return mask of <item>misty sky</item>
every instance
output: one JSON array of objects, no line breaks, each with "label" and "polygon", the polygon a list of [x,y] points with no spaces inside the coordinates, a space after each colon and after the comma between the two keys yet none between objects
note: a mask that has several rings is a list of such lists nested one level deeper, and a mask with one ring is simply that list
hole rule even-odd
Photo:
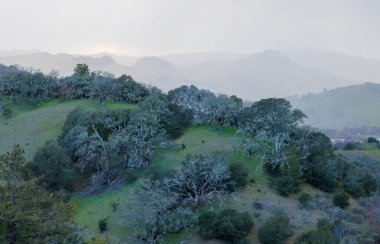
[{"label": "misty sky", "polygon": [[156,55],[170,53],[209,51],[219,51],[243,53],[260,51],[266,48],[282,49],[296,47],[335,50],[380,59],[380,0],[261,0],[112,0],[0,0],[0,50],[19,49],[37,49],[50,52],[91,53],[106,51],[126,55]]}]

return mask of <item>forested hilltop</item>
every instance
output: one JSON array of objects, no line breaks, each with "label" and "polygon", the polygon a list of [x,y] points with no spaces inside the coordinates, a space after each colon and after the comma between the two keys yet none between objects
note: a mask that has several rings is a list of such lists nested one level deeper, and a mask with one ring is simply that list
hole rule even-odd
[{"label": "forested hilltop", "polygon": [[[329,137],[302,124],[307,116],[300,109],[294,109],[286,99],[271,98],[249,103],[236,96],[217,95],[210,91],[191,86],[182,86],[165,93],[158,89],[140,84],[127,74],[117,77],[105,72],[91,72],[86,64],[77,64],[72,75],[65,77],[12,67],[0,66],[0,137],[8,139],[1,142],[0,169],[0,243],[210,243],[214,241],[218,243],[379,243],[380,213],[379,187],[380,183],[380,159],[351,155],[342,155],[334,150]],[[30,154],[25,155],[24,146]]]}]

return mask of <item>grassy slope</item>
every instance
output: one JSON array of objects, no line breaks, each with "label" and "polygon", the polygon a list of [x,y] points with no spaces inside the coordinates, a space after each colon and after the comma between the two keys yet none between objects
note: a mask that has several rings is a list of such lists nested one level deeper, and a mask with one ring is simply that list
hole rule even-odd
[{"label": "grassy slope", "polygon": [[[57,138],[61,131],[67,114],[78,107],[84,107],[93,110],[100,109],[99,102],[92,100],[76,100],[63,102],[55,100],[42,103],[37,106],[32,108],[26,105],[13,105],[8,100],[5,104],[13,110],[13,116],[9,119],[5,119],[0,115],[0,153],[10,150],[15,144],[20,144],[25,149],[26,157],[27,159],[31,159],[35,151],[42,146],[48,140]],[[106,102],[105,107],[110,109],[127,108],[133,107],[134,105],[111,102]]]},{"label": "grassy slope", "polygon": [[[194,126],[189,128],[183,136],[174,142],[186,145],[186,149],[172,150],[174,149],[168,149],[157,151],[153,160],[153,164],[159,164],[166,168],[177,168],[185,158],[188,153],[193,154],[213,152],[226,154],[233,162],[240,162],[245,165],[249,174],[249,179],[254,179],[255,183],[250,185],[243,191],[232,198],[229,198],[222,206],[217,202],[205,207],[208,208],[221,208],[230,207],[238,209],[240,211],[247,211],[252,214],[259,213],[260,216],[254,218],[255,225],[248,237],[253,243],[257,243],[257,231],[266,218],[273,215],[272,209],[281,209],[291,217],[292,221],[296,227],[296,235],[315,226],[318,218],[325,215],[323,212],[317,211],[307,213],[301,212],[298,206],[297,198],[300,193],[288,198],[281,197],[274,190],[270,188],[268,179],[258,170],[259,160],[255,159],[249,159],[241,153],[235,152],[234,144],[236,146],[235,131],[232,129],[225,129],[221,131],[209,126]],[[125,209],[123,206],[131,206],[132,199],[138,183],[141,179],[137,180],[139,181],[121,187],[112,191],[108,191],[98,195],[87,197],[77,196],[72,199],[77,208],[76,217],[77,222],[86,228],[89,234],[88,236],[102,237],[109,236],[116,237],[118,240],[125,241],[131,233],[126,224],[127,218],[120,217]],[[170,234],[165,237],[165,243],[179,243],[185,240],[189,243],[204,243],[196,233],[195,229],[177,234]],[[107,217],[109,225],[109,230],[107,234],[103,235],[98,232],[98,221]],[[327,195],[309,186],[304,185],[303,192],[307,191],[313,194],[320,194],[327,198]],[[256,199],[260,201],[265,205],[265,210],[254,210],[253,203]],[[118,210],[113,212],[111,203],[118,203]],[[140,173],[143,177],[144,172]]]},{"label": "grassy slope", "polygon": [[366,83],[365,84],[357,85],[335,89],[317,94],[308,94],[298,99],[290,98],[290,100],[294,107],[299,108],[308,115],[307,124],[321,128],[326,128],[341,129],[345,127],[351,127],[369,125],[376,126],[380,126],[380,114],[377,112],[380,105],[380,84]]},{"label": "grassy slope", "polygon": [[[256,243],[257,231],[267,217],[273,215],[272,210],[280,208],[287,213],[295,227],[296,234],[314,227],[317,218],[323,216],[323,213],[316,211],[305,213],[298,208],[297,198],[298,194],[289,198],[283,198],[270,189],[268,179],[258,169],[258,159],[247,159],[245,155],[235,151],[236,140],[234,136],[235,131],[231,129],[218,130],[208,126],[195,126],[189,128],[183,136],[174,142],[186,145],[186,149],[165,149],[157,151],[152,162],[167,168],[177,168],[185,158],[188,153],[195,154],[213,152],[226,154],[234,162],[239,161],[246,165],[249,175],[249,179],[255,179],[256,183],[248,186],[245,190],[226,202],[223,207],[233,207],[242,211],[247,210],[253,215],[260,214],[254,218],[255,226],[248,237],[252,242]],[[97,101],[82,100],[61,102],[51,101],[44,103],[33,109],[23,106],[12,107],[14,114],[13,118],[6,120],[0,117],[0,153],[9,149],[16,143],[20,143],[25,147],[29,159],[36,149],[44,144],[45,140],[54,139],[59,135],[66,116],[71,111],[79,106],[94,110],[100,109]],[[142,180],[145,172],[141,172],[141,177],[138,181],[103,193],[95,196],[85,197],[76,196],[72,198],[76,208],[76,220],[87,232],[89,238],[94,236],[103,237],[108,235],[124,241],[131,233],[125,226],[126,217],[119,217],[121,212],[125,210],[124,206],[131,204],[138,182]],[[190,230],[185,233],[166,235],[166,243],[178,243],[182,240],[189,240],[189,243],[198,243],[202,242],[196,234],[196,230]],[[109,230],[106,235],[98,234],[98,220],[108,218]],[[106,107],[110,109],[125,108],[133,108],[133,105],[114,103],[107,103]],[[303,186],[303,191],[325,196],[328,200],[329,196],[309,186]],[[264,203],[266,209],[258,211],[252,207],[253,203],[257,198]],[[111,203],[119,204],[115,213],[113,210]],[[219,203],[209,205],[215,208],[220,208]]]},{"label": "grassy slope", "polygon": [[[235,152],[234,144],[236,146],[235,131],[229,128],[222,130],[218,130],[212,127],[206,126],[193,126],[186,131],[185,135],[175,141],[177,144],[186,144],[186,149],[164,149],[157,151],[153,159],[153,164],[159,164],[163,167],[168,168],[177,168],[186,157],[187,154],[196,154],[212,152],[226,154],[233,162],[242,162],[248,169],[250,179],[254,178],[258,182],[264,183],[268,180],[256,169],[259,161],[252,159],[247,159],[245,155]],[[100,219],[107,218],[110,226],[108,234],[124,241],[130,233],[125,226],[121,223],[121,219],[117,217],[118,213],[113,213],[111,203],[116,202],[119,204],[121,211],[123,211],[123,206],[130,204],[130,202],[136,189],[138,182],[135,182],[112,191],[108,191],[98,195],[89,197],[75,196],[73,200],[77,208],[76,220],[82,225],[88,228],[91,234],[95,236],[101,236],[98,232],[98,222]],[[194,233],[191,231],[186,233],[169,235],[167,241],[171,243],[177,243],[177,241],[190,238],[194,241]],[[144,171],[140,174],[144,175]]]},{"label": "grassy slope", "polygon": [[341,150],[337,152],[343,155],[363,155],[371,157],[375,157],[380,160],[380,149],[371,149],[367,150]]}]

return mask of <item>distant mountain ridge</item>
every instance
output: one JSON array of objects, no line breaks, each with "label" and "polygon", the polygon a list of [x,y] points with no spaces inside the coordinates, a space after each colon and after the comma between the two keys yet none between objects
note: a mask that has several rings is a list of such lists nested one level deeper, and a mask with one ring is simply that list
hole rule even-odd
[{"label": "distant mountain ridge", "polygon": [[[56,54],[42,53],[22,54],[14,56],[0,57],[0,63],[8,65],[17,64],[24,67],[32,67],[48,73],[52,70],[56,70],[62,75],[70,75],[75,65],[79,63],[87,63],[92,70],[98,70],[110,72],[116,75],[127,74],[132,75],[137,81],[157,86],[166,91],[182,85],[194,84],[202,88],[212,89],[217,92],[232,95],[237,95],[245,99],[254,100],[267,97],[284,97],[311,92],[319,92],[325,89],[331,89],[359,82],[355,80],[344,79],[334,74],[321,70],[306,67],[278,51],[274,50],[266,50],[262,52],[249,54],[207,53],[177,54],[167,55],[159,57],[126,57],[105,53],[101,53],[88,56],[76,56],[68,54]],[[179,63],[174,63],[169,60],[176,61]],[[124,63],[120,64],[117,60]]]},{"label": "distant mountain ridge", "polygon": [[380,84],[370,83],[365,83],[363,84],[343,87],[315,94],[309,94],[302,96],[297,96],[286,98],[291,102],[293,106],[302,110],[308,117],[306,123],[312,126],[320,128],[337,129],[342,129],[347,127],[380,126],[380,115],[379,111],[380,107]]}]

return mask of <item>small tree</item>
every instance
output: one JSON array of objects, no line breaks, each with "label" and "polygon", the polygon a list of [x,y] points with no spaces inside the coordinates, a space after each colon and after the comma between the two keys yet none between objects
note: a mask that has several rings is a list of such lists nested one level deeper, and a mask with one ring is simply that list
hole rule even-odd
[{"label": "small tree", "polygon": [[289,222],[289,218],[283,215],[276,215],[276,216],[269,218],[263,226],[259,229],[258,233],[258,237],[261,243],[266,244],[280,244],[284,243],[286,238],[287,238],[293,234],[293,232],[291,229]]},{"label": "small tree", "polygon": [[107,232],[107,219],[102,219],[100,220],[99,220],[98,224],[98,228],[101,233],[105,232],[106,230]]},{"label": "small tree", "polygon": [[47,141],[43,147],[36,152],[34,156],[33,161],[28,164],[28,166],[34,173],[36,175],[41,177],[42,182],[46,184],[46,187],[52,190],[58,190],[64,188],[68,190],[72,190],[73,181],[75,177],[75,170],[71,166],[71,160],[66,154],[65,150],[54,141]]},{"label": "small tree", "polygon": [[226,209],[218,213],[212,212],[207,212],[201,215],[199,219],[199,228],[200,226],[199,234],[203,237],[208,239],[213,238],[221,239],[228,241],[232,243],[236,243],[247,235],[252,228],[254,224],[251,216],[247,212],[239,213],[233,209]]},{"label": "small tree", "polygon": [[226,191],[226,183],[229,179],[229,174],[227,168],[227,159],[216,155],[212,155],[210,156],[189,156],[183,163],[174,178],[168,179],[164,179],[163,183],[166,188],[176,194],[181,203],[187,206],[191,206],[194,210],[198,210],[201,205],[222,194]]},{"label": "small tree", "polygon": [[344,208],[348,207],[350,203],[349,200],[349,195],[343,191],[341,190],[334,195],[333,200],[334,205],[340,207],[340,208]]},{"label": "small tree", "polygon": [[339,241],[334,235],[329,228],[325,227],[324,228],[320,228],[316,230],[313,230],[303,234],[297,238],[294,244],[337,244],[340,242]]},{"label": "small tree", "polygon": [[275,178],[274,185],[275,189],[283,196],[288,196],[299,191],[300,183],[300,181],[290,176],[282,176],[276,179]]},{"label": "small tree", "polygon": [[379,140],[375,139],[377,138],[372,137],[368,137],[367,142],[370,143],[379,143]]},{"label": "small tree", "polygon": [[247,170],[242,164],[236,163],[234,163],[229,165],[228,170],[230,174],[230,181],[228,186],[228,190],[230,191],[234,191],[234,190],[243,188],[245,187],[247,183],[247,179],[248,175]]}]

